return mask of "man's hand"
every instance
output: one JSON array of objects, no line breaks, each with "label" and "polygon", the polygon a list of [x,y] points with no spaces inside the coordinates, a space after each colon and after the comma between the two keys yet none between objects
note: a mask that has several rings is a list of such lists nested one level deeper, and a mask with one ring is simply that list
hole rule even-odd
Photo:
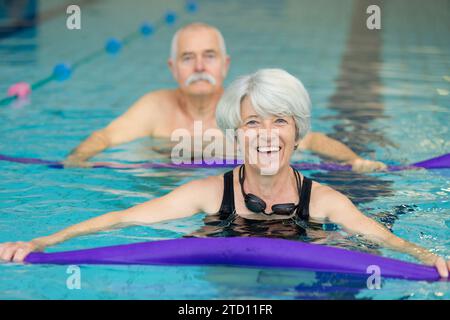
[{"label": "man's hand", "polygon": [[62,164],[63,164],[64,168],[91,168],[95,165],[93,163],[78,159],[69,157],[65,160],[64,160]]},{"label": "man's hand", "polygon": [[360,157],[348,147],[344,144],[334,139],[333,139],[322,133],[316,132],[311,132],[299,142],[299,146],[301,150],[309,150],[337,162],[343,162],[352,166],[352,170],[358,172],[366,172],[386,170],[387,166],[383,162],[367,160]]},{"label": "man's hand", "polygon": [[346,162],[346,163],[351,165],[352,167],[352,171],[359,172],[367,172],[380,171],[384,171],[388,168],[387,167],[383,162],[369,160],[358,157],[353,160]]},{"label": "man's hand", "polygon": [[36,242],[31,241],[29,242],[9,242],[0,244],[0,261],[11,262],[16,262],[18,263],[23,262],[26,257],[30,252],[35,251],[40,251],[44,249]]}]

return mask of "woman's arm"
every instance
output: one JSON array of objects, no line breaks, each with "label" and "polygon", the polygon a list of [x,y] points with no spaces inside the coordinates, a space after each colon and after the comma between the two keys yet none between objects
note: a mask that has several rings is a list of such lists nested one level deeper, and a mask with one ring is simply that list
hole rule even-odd
[{"label": "woman's arm", "polygon": [[366,172],[382,170],[386,169],[386,165],[381,162],[364,159],[359,156],[344,144],[334,139],[333,139],[322,133],[316,132],[309,132],[300,142],[299,146],[301,150],[309,150],[322,156],[330,158],[336,161],[340,161],[351,165],[353,171],[360,172]]},{"label": "woman's arm", "polygon": [[332,222],[341,225],[347,231],[354,234],[358,234],[363,236],[370,241],[385,247],[401,252],[406,253],[414,257],[428,265],[435,265],[441,277],[449,277],[450,262],[446,263],[444,259],[417,245],[396,236],[391,232],[379,223],[361,213],[347,197],[336,191],[328,187],[320,186],[322,189],[320,193],[322,198],[321,205],[327,218]]},{"label": "woman's arm", "polygon": [[205,179],[193,181],[179,187],[163,197],[151,200],[122,211],[112,212],[87,220],[64,229],[54,234],[47,236],[34,239],[28,242],[17,242],[0,244],[0,260],[18,262],[22,262],[27,255],[32,251],[40,251],[45,248],[78,236],[116,228],[121,228],[133,225],[146,225],[158,222],[191,216],[199,212],[213,213],[217,209],[220,204],[220,196],[218,199],[217,182],[213,180],[219,177],[211,177]]}]

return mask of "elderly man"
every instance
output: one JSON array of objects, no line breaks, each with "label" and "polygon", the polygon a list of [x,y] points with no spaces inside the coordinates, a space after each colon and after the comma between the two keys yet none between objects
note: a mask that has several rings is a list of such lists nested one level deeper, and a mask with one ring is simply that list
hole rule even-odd
[{"label": "elderly man", "polygon": [[[174,130],[182,128],[194,135],[194,122],[201,122],[203,131],[214,129],[221,135],[215,120],[216,106],[223,92],[223,82],[229,69],[230,59],[226,52],[225,42],[219,30],[209,25],[201,23],[193,23],[182,28],[176,32],[172,40],[171,55],[168,61],[169,68],[180,87],[173,89],[165,89],[149,93],[143,96],[122,115],[111,122],[108,126],[93,133],[75,149],[71,153],[64,162],[66,167],[76,166],[89,167],[87,160],[107,148],[147,136],[166,138],[170,138]],[[385,169],[385,165],[380,162],[362,159],[350,149],[341,143],[328,137],[321,133],[311,132],[299,142],[299,149],[309,150],[332,159],[351,164],[354,171],[369,171]]]}]

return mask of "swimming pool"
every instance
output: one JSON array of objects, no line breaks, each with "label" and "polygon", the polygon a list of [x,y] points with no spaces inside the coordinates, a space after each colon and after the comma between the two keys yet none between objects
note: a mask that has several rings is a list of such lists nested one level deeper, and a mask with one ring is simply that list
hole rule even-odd
[{"label": "swimming pool", "polygon": [[[130,43],[116,56],[103,55],[77,69],[68,82],[52,82],[36,91],[27,105],[13,103],[0,109],[1,154],[50,159],[61,159],[88,134],[120,114],[137,98],[148,91],[176,85],[166,67],[170,39],[176,27],[184,23],[199,20],[215,25],[223,31],[232,60],[228,82],[240,74],[251,72],[261,67],[281,67],[300,77],[309,91],[313,102],[313,129],[338,137],[366,157],[376,153],[378,159],[391,163],[410,163],[449,152],[450,52],[448,2],[439,1],[432,7],[426,7],[418,1],[399,1],[383,4],[383,31],[376,36],[358,28],[364,16],[364,2],[342,1],[338,5],[325,1],[294,1],[260,1],[198,2],[200,10],[194,15],[181,12],[178,24],[159,29],[153,36]],[[368,290],[364,280],[338,275],[288,270],[226,267],[81,266],[81,290],[69,290],[66,285],[67,267],[2,264],[0,268],[0,299],[249,299],[253,298],[272,299],[449,299],[450,284],[384,280],[381,290]],[[0,242],[31,239],[105,212],[123,209],[142,201],[163,195],[174,187],[196,178],[226,171],[221,169],[176,171],[159,169],[115,170],[51,169],[47,167],[0,162]],[[65,29],[65,13],[51,14],[58,1],[47,1],[37,8],[45,18],[36,27],[14,33],[0,40],[0,92],[4,92],[12,82],[33,81],[48,75],[55,63],[74,61],[103,46],[108,37],[126,35],[144,20],[155,21],[169,8],[183,12],[183,1],[152,3],[142,0],[126,5],[120,0],[86,2],[82,6],[82,30],[72,31]],[[396,234],[449,258],[450,203],[450,170],[410,171],[361,175],[349,172],[304,172],[307,176],[328,184],[350,196],[362,211],[393,228]],[[150,227],[137,227],[82,237],[54,247],[48,251],[65,250],[151,240],[178,238],[203,226],[203,215],[192,218],[160,224]],[[156,160],[159,156],[150,150],[164,142],[155,139],[144,139],[107,151],[95,159],[125,162]],[[331,245],[364,249],[364,244],[331,231],[315,239]],[[409,260],[406,256],[382,249],[383,255]],[[306,161],[318,161],[317,157],[307,154],[301,156]]]}]

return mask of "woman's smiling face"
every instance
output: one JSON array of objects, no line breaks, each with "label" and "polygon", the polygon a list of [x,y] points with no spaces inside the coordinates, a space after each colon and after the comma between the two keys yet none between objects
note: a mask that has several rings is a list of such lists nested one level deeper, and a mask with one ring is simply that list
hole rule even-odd
[{"label": "woman's smiling face", "polygon": [[[270,115],[266,117],[257,114],[252,104],[251,99],[247,96],[242,100],[241,107],[241,115],[242,123],[239,129],[238,137],[240,145],[245,158],[245,163],[257,168],[260,170],[261,174],[268,175],[276,174],[279,168],[289,164],[291,156],[295,148],[297,142],[295,138],[297,130],[293,116],[284,116]],[[244,146],[245,150],[242,150],[242,146]]]}]

